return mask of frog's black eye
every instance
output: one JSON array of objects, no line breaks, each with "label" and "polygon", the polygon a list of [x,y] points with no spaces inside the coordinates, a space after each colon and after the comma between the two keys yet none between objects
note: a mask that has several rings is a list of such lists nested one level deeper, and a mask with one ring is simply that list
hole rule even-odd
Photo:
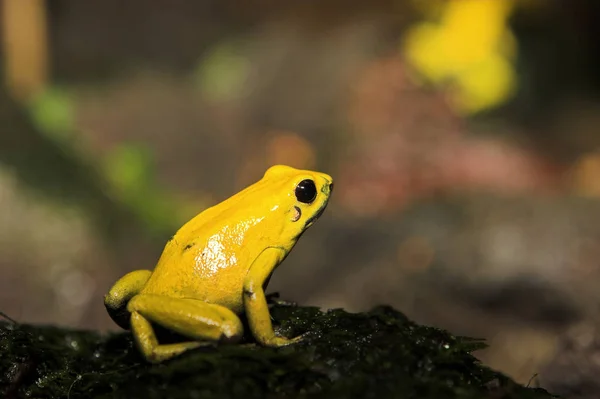
[{"label": "frog's black eye", "polygon": [[310,180],[311,179],[307,179],[302,181],[296,186],[295,193],[297,200],[303,203],[309,203],[313,202],[317,194],[317,190],[314,181]]}]

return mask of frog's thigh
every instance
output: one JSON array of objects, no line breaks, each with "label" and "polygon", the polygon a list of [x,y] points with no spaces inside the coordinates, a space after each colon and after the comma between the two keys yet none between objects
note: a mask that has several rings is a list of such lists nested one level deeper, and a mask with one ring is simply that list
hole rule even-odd
[{"label": "frog's thigh", "polygon": [[129,273],[119,279],[104,297],[104,302],[108,313],[115,323],[124,329],[129,329],[130,314],[127,310],[127,304],[129,300],[140,292],[152,274],[151,270],[138,270]]},{"label": "frog's thigh", "polygon": [[131,313],[131,323],[133,332],[139,347],[149,361],[160,361],[171,357],[193,348],[206,344],[201,342],[188,342],[165,345],[159,345],[150,322],[155,323],[192,339],[201,340],[235,342],[239,341],[243,333],[243,326],[239,318],[230,310],[221,306],[192,299],[182,299],[150,294],[142,294],[133,298],[126,307]]}]

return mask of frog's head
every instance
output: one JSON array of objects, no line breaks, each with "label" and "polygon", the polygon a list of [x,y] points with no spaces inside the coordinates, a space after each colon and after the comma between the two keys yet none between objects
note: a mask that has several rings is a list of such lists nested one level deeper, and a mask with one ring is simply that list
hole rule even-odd
[{"label": "frog's head", "polygon": [[267,223],[275,236],[270,237],[283,246],[293,245],[303,232],[313,224],[324,211],[327,205],[333,189],[333,181],[332,177],[324,173],[306,170],[301,170],[282,165],[277,165],[268,169],[259,183],[261,188],[264,192],[267,206],[269,210],[267,218],[271,220]]}]

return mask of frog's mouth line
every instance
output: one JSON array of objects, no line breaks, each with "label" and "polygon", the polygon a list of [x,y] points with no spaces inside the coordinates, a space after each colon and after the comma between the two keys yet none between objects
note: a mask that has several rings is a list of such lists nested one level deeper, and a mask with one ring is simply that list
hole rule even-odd
[{"label": "frog's mouth line", "polygon": [[329,201],[326,201],[316,213],[308,219],[307,220],[305,224],[305,229],[307,228],[323,214],[327,206]]}]

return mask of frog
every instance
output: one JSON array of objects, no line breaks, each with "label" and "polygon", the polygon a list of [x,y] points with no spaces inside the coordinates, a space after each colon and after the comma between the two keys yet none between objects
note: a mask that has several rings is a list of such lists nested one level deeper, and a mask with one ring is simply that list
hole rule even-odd
[{"label": "frog", "polygon": [[[256,343],[265,347],[283,347],[303,341],[306,333],[293,338],[287,338],[274,331],[265,291],[273,273],[288,255],[304,232],[322,215],[329,202],[334,186],[332,177],[326,173],[299,169],[284,165],[274,165],[267,169],[262,178],[225,200],[200,212],[181,227],[167,242],[153,270],[135,270],[121,277],[109,290],[104,299],[106,310],[114,322],[123,329],[130,330],[139,352],[149,363],[159,363],[201,346],[240,343],[244,335],[243,316]],[[181,342],[159,343],[156,332],[157,326],[182,336]]]}]

